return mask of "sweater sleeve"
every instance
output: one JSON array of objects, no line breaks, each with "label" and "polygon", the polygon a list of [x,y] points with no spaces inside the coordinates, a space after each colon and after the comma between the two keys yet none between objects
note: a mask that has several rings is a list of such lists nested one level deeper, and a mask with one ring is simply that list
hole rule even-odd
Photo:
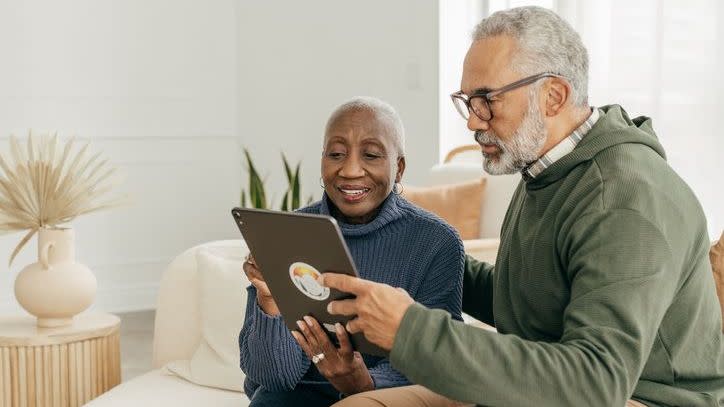
[{"label": "sweater sleeve", "polygon": [[393,365],[413,381],[451,398],[483,405],[552,406],[598,405],[622,406],[633,392],[657,335],[658,327],[671,302],[682,276],[677,272],[667,240],[659,229],[636,212],[620,210],[576,222],[561,249],[560,256],[566,260],[572,294],[563,315],[563,332],[558,342],[529,341],[514,335],[505,335],[483,330],[454,321],[445,313],[415,305],[406,312],[396,337],[390,358]]},{"label": "sweater sleeve", "polygon": [[384,358],[378,362],[375,366],[368,369],[373,380],[375,389],[379,389],[404,386],[412,383],[401,373],[392,367],[388,358]]},{"label": "sweater sleeve", "polygon": [[494,265],[479,261],[466,254],[465,261],[463,284],[463,289],[462,308],[464,312],[477,319],[489,325],[494,326],[493,306],[494,272]]},{"label": "sweater sleeve", "polygon": [[256,290],[253,286],[249,286],[245,320],[239,337],[240,355],[240,366],[250,383],[245,383],[245,389],[258,387],[260,385],[269,390],[274,391],[292,390],[310,367],[310,361],[304,353],[287,328],[281,316],[271,316],[263,312],[257,303]]},{"label": "sweater sleeve", "polygon": [[429,268],[425,273],[423,282],[418,291],[413,296],[415,301],[429,308],[435,308],[444,310],[450,313],[455,320],[462,320],[463,269],[465,262],[465,255],[462,243],[457,234],[451,231],[448,236],[438,248]]},{"label": "sweater sleeve", "polygon": [[[457,236],[451,232],[448,239],[440,246],[428,269],[424,271],[425,277],[418,292],[414,295],[414,299],[419,303],[427,307],[441,309],[448,313],[456,320],[462,320],[461,312],[462,280],[464,257],[464,251],[462,243]],[[373,367],[369,369],[371,375],[375,383],[375,389],[401,386],[410,384],[409,380],[401,373],[391,366],[389,359],[385,358],[381,360]]]}]

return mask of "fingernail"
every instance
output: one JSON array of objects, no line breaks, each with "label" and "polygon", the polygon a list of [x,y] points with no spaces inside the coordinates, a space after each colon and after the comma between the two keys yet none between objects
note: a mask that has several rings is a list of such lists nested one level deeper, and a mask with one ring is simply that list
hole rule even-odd
[{"label": "fingernail", "polygon": [[346,330],[349,331],[350,331],[350,327],[348,322],[345,326]]},{"label": "fingernail", "polygon": [[303,317],[304,321],[308,324],[307,325],[311,326],[312,324],[312,320],[309,316],[305,316]]},{"label": "fingernail", "polygon": [[344,332],[343,331],[343,327],[340,323],[336,323],[335,326],[336,331],[340,333]]},{"label": "fingernail", "polygon": [[327,308],[327,312],[331,314],[333,314],[332,302],[330,302],[329,304],[328,302]]},{"label": "fingernail", "polygon": [[324,274],[320,274],[320,275],[317,279],[318,283],[323,286],[324,286]]},{"label": "fingernail", "polygon": [[297,324],[301,331],[302,329],[302,332],[305,328],[305,324],[301,321],[296,321]]}]

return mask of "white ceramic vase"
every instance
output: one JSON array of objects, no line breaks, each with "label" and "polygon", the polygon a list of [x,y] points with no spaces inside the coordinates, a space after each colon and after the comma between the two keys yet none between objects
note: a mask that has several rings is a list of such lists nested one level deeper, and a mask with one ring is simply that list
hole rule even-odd
[{"label": "white ceramic vase", "polygon": [[19,273],[15,281],[15,297],[23,308],[31,314],[37,317],[37,326],[42,327],[56,327],[72,324],[73,317],[86,309],[93,303],[97,288],[97,282],[93,273],[85,265],[75,262],[75,251],[74,230],[70,228],[41,228],[38,233],[38,261],[27,266]]}]

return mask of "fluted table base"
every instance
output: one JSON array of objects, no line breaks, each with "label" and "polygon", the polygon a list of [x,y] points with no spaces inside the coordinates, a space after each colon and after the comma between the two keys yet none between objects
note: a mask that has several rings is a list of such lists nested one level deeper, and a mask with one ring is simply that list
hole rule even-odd
[{"label": "fluted table base", "polygon": [[[104,329],[97,329],[89,334],[98,336],[92,337],[74,332],[72,334],[48,335],[38,340],[26,337],[25,343],[5,344],[0,343],[0,407],[33,406],[80,406],[120,383],[120,357],[119,322]],[[58,342],[50,344],[42,344],[42,342]]]}]

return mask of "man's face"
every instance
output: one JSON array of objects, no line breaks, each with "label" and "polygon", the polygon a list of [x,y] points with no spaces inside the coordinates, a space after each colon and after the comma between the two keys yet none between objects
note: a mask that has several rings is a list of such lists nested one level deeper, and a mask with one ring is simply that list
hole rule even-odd
[{"label": "man's face", "polygon": [[[469,129],[476,132],[476,141],[481,145],[484,158],[484,167],[487,172],[494,175],[513,173],[520,170],[538,158],[547,138],[547,133],[540,107],[539,92],[535,91],[536,83],[498,95],[489,103],[493,114],[492,120],[484,121],[472,113],[467,123]],[[477,41],[472,44],[465,58],[461,88],[466,95],[497,89],[523,77],[513,70],[511,62],[517,49],[516,41],[510,37],[501,35]]]}]

